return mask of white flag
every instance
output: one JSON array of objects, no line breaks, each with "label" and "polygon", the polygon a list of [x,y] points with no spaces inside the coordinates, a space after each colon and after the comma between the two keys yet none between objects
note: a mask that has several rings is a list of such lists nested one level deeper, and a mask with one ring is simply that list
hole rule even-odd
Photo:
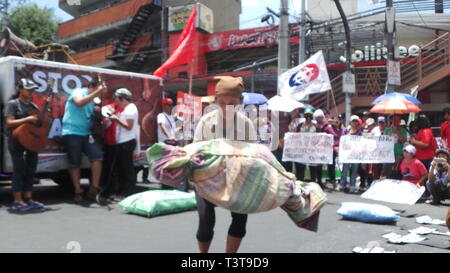
[{"label": "white flag", "polygon": [[297,100],[303,99],[306,95],[310,94],[324,92],[332,89],[322,51],[319,51],[303,63],[287,71],[279,76],[278,85],[281,96]]}]

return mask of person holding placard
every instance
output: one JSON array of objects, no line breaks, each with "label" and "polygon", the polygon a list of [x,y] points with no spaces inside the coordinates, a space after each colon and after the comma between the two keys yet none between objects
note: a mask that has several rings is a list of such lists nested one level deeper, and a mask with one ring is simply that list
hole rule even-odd
[{"label": "person holding placard", "polygon": [[342,124],[341,120],[338,116],[334,116],[330,121],[329,119],[329,125],[324,128],[324,132],[333,136],[333,163],[328,165],[328,175],[333,188],[333,190],[335,190],[337,185],[336,184],[336,177],[335,172],[336,160],[338,156],[339,148],[340,138],[343,132]]},{"label": "person holding placard", "polygon": [[[317,131],[316,123],[313,119],[314,110],[310,108],[306,108],[303,113],[304,118],[297,118],[292,121],[289,126],[289,131],[291,132],[312,133],[316,133]],[[305,173],[306,165],[304,164],[295,162],[296,176],[299,181],[304,181],[305,177]],[[319,167],[315,164],[309,164],[311,177],[312,181],[316,181],[317,174],[317,170]],[[323,189],[324,185],[320,181],[319,183]]]},{"label": "person holding placard", "polygon": [[[350,168],[350,178],[350,184],[349,193],[357,193],[356,184],[356,180],[360,163],[344,163],[342,172],[341,176],[341,180],[337,191],[346,191],[347,177],[347,173]],[[344,129],[342,135],[362,135],[361,122],[360,118],[356,115],[352,115],[350,119],[351,121],[349,130],[348,128]]]}]

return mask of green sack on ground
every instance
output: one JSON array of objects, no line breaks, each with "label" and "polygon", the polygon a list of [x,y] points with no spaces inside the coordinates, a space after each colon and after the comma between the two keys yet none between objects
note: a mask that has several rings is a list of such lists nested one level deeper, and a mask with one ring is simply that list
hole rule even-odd
[{"label": "green sack on ground", "polygon": [[176,190],[151,190],[148,191],[132,195],[121,201],[118,205],[126,211],[130,213],[152,217],[160,215],[169,214],[194,209],[196,206],[195,192],[188,193]]}]

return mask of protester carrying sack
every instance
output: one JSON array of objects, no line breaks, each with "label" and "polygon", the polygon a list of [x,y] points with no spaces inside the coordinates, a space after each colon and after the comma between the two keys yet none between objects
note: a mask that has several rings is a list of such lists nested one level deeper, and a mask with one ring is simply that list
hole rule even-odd
[{"label": "protester carrying sack", "polygon": [[327,201],[326,196],[318,184],[296,181],[295,175],[286,171],[266,146],[260,144],[220,139],[197,142],[181,147],[167,145],[161,142],[155,144],[147,150],[147,157],[149,164],[149,172],[153,180],[175,187],[187,179],[194,187],[198,195],[216,205],[241,214],[255,213],[267,211],[280,207],[284,210],[297,226],[311,230],[317,230],[318,213]]}]

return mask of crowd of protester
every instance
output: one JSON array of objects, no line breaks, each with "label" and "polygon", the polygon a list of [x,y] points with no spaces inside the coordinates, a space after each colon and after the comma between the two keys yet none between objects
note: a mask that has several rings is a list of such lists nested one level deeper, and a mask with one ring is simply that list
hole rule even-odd
[{"label": "crowd of protester", "polygon": [[[427,116],[422,114],[408,124],[400,115],[374,115],[366,111],[360,115],[352,115],[348,126],[344,126],[344,119],[342,115],[325,114],[323,110],[306,108],[302,112],[298,109],[284,116],[284,120],[288,120],[288,126],[283,125],[282,113],[276,113],[276,117],[280,116],[279,135],[279,143],[273,153],[288,171],[294,172],[299,180],[307,180],[317,182],[324,189],[341,191],[347,193],[360,193],[368,189],[373,181],[381,179],[395,179],[407,181],[415,184],[419,187],[425,186],[425,192],[421,199],[427,203],[436,204],[446,199],[450,199],[450,187],[448,173],[450,156],[448,149],[450,138],[450,108],[444,108],[443,113],[444,117],[439,136],[441,140],[439,144],[433,134],[430,121]],[[333,163],[327,166],[329,185],[324,181],[322,175],[324,166],[315,164],[305,164],[294,162],[283,162],[282,157],[284,141],[283,137],[286,132],[326,133],[333,135]],[[394,151],[395,163],[372,164],[348,163],[339,164],[338,159],[340,138],[345,135],[376,136],[386,135],[395,137]],[[336,179],[336,167],[341,170],[340,180]],[[268,126],[258,120],[256,126]],[[308,167],[310,171],[309,179],[305,174]],[[271,126],[270,120],[266,120],[267,123]]]}]

